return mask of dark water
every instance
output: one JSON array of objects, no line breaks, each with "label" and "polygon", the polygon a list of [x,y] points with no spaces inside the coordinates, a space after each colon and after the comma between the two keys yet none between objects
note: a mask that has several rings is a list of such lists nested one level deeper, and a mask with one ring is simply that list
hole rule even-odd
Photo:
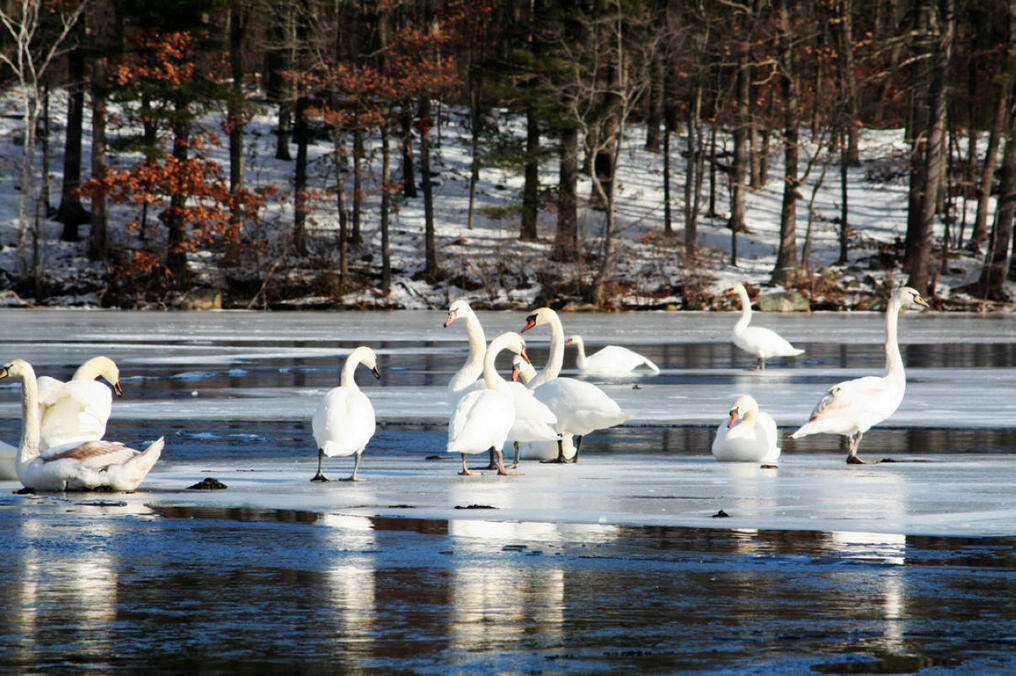
[{"label": "dark water", "polygon": [[1016,540],[1005,538],[943,538],[769,531],[605,526],[529,536],[485,537],[478,530],[457,535],[457,522],[403,518],[337,517],[301,511],[166,507],[138,514],[119,514],[116,503],[48,501],[28,507],[7,504],[0,509],[0,595],[4,607],[0,633],[0,670],[109,673],[149,670],[260,673],[266,671],[398,673],[597,672],[627,669],[635,673],[686,671],[873,673],[942,665],[974,674],[1016,669]]}]

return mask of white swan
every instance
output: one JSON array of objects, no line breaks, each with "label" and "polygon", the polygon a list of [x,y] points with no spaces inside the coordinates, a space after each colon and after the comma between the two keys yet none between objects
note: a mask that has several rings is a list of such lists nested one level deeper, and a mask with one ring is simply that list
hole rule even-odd
[{"label": "white swan", "polygon": [[796,348],[773,330],[763,327],[749,326],[752,316],[751,302],[746,289],[742,284],[736,284],[726,291],[725,295],[737,294],[742,307],[742,313],[741,317],[732,330],[732,340],[737,347],[757,357],[755,369],[765,370],[765,361],[770,358],[796,356],[804,353],[803,349]]},{"label": "white swan", "polygon": [[607,345],[590,356],[586,355],[583,337],[574,334],[567,340],[566,345],[575,345],[577,349],[576,367],[584,374],[603,376],[625,376],[641,366],[646,366],[654,374],[658,374],[660,370],[655,363],[642,355],[626,347],[615,345]]},{"label": "white swan", "polygon": [[142,451],[130,448],[121,443],[104,441],[87,441],[83,443],[51,448],[48,457],[39,456],[40,422],[38,396],[38,383],[33,369],[29,363],[19,359],[0,369],[0,378],[13,377],[21,379],[23,392],[22,410],[23,432],[16,463],[18,478],[27,489],[38,491],[59,491],[104,489],[127,492],[134,491],[160,456],[165,441],[161,437]]},{"label": "white swan", "polygon": [[0,480],[17,480],[17,475],[16,468],[17,448],[5,442],[0,441]]},{"label": "white swan", "polygon": [[[546,367],[529,383],[536,398],[545,404],[559,418],[555,428],[563,435],[575,435],[575,452],[570,461],[577,462],[583,437],[595,430],[611,427],[622,423],[631,418],[631,414],[625,414],[611,398],[595,385],[574,379],[558,377],[563,363],[564,343],[564,331],[556,311],[545,307],[528,316],[523,332],[539,325],[548,324],[551,334],[551,346]],[[564,453],[564,440],[558,443],[558,455],[554,462],[567,462]]]},{"label": "white swan", "polygon": [[753,462],[772,463],[778,460],[781,450],[778,446],[778,433],[776,423],[768,413],[760,411],[756,400],[748,395],[742,395],[731,406],[728,420],[718,426],[711,450],[716,460],[734,462]]},{"label": "white swan", "polygon": [[363,450],[375,432],[376,427],[375,412],[369,399],[357,386],[354,376],[356,367],[362,364],[369,368],[376,378],[381,378],[381,373],[377,365],[376,353],[368,347],[360,346],[353,350],[347,357],[341,372],[340,385],[329,390],[323,398],[312,418],[313,435],[318,449],[318,469],[311,481],[328,481],[321,469],[323,456],[335,457],[356,454],[352,476],[343,480],[358,481],[357,472]]},{"label": "white swan", "polygon": [[[554,426],[557,422],[557,416],[542,402],[537,399],[532,391],[525,384],[535,373],[531,365],[523,359],[520,354],[513,358],[512,379],[507,384],[513,397],[515,406],[515,420],[507,438],[512,441],[515,453],[512,467],[517,467],[520,457],[520,444],[532,442],[555,442],[561,439],[561,435],[557,431]],[[526,380],[521,380],[522,376],[523,366],[528,367]]]},{"label": "white swan", "polygon": [[483,371],[483,362],[487,346],[484,331],[477,316],[465,299],[458,299],[450,305],[444,327],[448,327],[457,319],[462,319],[465,325],[469,344],[469,352],[466,362],[453,376],[448,385],[448,397],[453,404],[468,391],[485,388],[481,379]]},{"label": "white swan", "polygon": [[857,449],[864,432],[893,414],[901,403],[905,392],[906,380],[903,362],[898,343],[897,330],[899,315],[913,304],[928,307],[927,303],[915,289],[908,287],[899,287],[893,292],[886,309],[886,335],[885,342],[886,364],[886,375],[882,377],[870,376],[842,382],[834,385],[815,407],[807,423],[790,435],[795,439],[814,434],[824,433],[846,435],[849,441],[847,464],[864,464],[857,456]]},{"label": "white swan", "polygon": [[485,388],[469,392],[460,398],[449,420],[446,451],[450,453],[460,453],[462,460],[462,475],[473,475],[466,465],[466,454],[486,452],[493,447],[497,457],[497,471],[499,475],[511,474],[504,468],[502,448],[515,421],[514,398],[506,382],[496,371],[495,363],[497,355],[506,348],[525,357],[525,342],[518,333],[509,332],[500,335],[491,341],[485,354],[483,372]]},{"label": "white swan", "polygon": [[101,377],[108,382],[117,396],[123,396],[119,376],[119,370],[114,361],[104,356],[97,356],[86,361],[77,369],[70,380],[65,382],[46,376],[38,377],[39,402],[41,417],[40,453],[45,456],[51,448],[64,446],[77,442],[99,440],[104,437],[106,425],[112,411],[112,397],[110,388],[95,379]]}]

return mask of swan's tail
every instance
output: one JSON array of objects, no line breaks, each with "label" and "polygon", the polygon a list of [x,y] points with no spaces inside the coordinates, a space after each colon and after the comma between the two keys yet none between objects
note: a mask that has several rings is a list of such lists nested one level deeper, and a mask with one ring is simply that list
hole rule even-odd
[{"label": "swan's tail", "polygon": [[164,447],[164,437],[160,437],[141,452],[121,465],[108,470],[110,477],[110,487],[118,491],[130,492],[134,491],[158,460]]}]

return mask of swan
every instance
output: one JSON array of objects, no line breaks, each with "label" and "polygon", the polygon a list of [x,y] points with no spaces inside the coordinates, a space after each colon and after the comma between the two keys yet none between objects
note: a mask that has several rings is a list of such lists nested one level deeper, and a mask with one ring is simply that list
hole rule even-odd
[{"label": "swan", "polygon": [[[545,404],[559,419],[555,427],[561,435],[575,435],[575,452],[569,462],[577,462],[583,437],[595,430],[611,427],[622,423],[631,418],[630,414],[623,413],[618,404],[599,388],[593,384],[571,378],[558,378],[563,363],[564,345],[564,333],[559,317],[554,310],[544,307],[527,317],[522,333],[538,325],[548,325],[551,333],[551,345],[547,365],[529,384],[536,398]],[[558,455],[554,462],[568,462],[564,454],[564,439],[558,443]]]},{"label": "swan", "polygon": [[17,452],[18,448],[0,440],[0,480],[17,480],[16,463]]},{"label": "swan", "polygon": [[477,316],[467,301],[463,299],[458,299],[451,304],[449,308],[447,318],[443,325],[445,329],[458,319],[462,319],[465,325],[469,344],[469,352],[466,362],[453,376],[448,385],[448,397],[453,404],[468,391],[484,388],[482,379],[484,355],[487,348],[485,334]]},{"label": "swan", "polygon": [[[531,365],[520,355],[515,355],[512,364],[513,368],[511,381],[506,383],[514,399],[515,411],[515,420],[507,438],[513,442],[515,454],[512,468],[517,467],[520,457],[520,443],[557,441],[562,438],[554,426],[557,422],[557,416],[542,402],[537,399],[532,391],[525,384],[535,373]],[[521,375],[525,367],[527,367],[525,376]]]},{"label": "swan", "polygon": [[752,316],[751,302],[746,289],[742,284],[736,284],[726,291],[724,295],[736,294],[740,301],[742,309],[741,317],[732,330],[732,340],[737,347],[757,357],[755,370],[765,370],[765,360],[776,357],[785,357],[796,356],[804,353],[803,349],[796,348],[774,331],[763,327],[749,326]]},{"label": "swan", "polygon": [[496,454],[497,473],[502,476],[511,474],[504,468],[502,449],[515,421],[515,409],[514,398],[506,382],[496,371],[495,361],[498,354],[506,348],[528,360],[525,351],[525,342],[518,333],[507,332],[493,339],[487,348],[484,359],[483,378],[485,388],[469,392],[459,399],[449,421],[446,451],[450,453],[461,453],[462,462],[461,475],[468,476],[473,475],[466,465],[466,453],[482,453],[493,447]]},{"label": "swan", "polygon": [[16,466],[18,478],[27,489],[38,491],[60,491],[105,489],[122,492],[133,492],[159,458],[164,445],[163,437],[154,441],[142,452],[116,442],[93,440],[50,448],[50,454],[44,457],[39,455],[39,443],[41,431],[38,398],[38,383],[33,367],[27,362],[18,358],[0,369],[0,378],[13,377],[21,379],[23,392],[22,408],[23,432],[17,455]]},{"label": "swan", "polygon": [[646,366],[654,374],[658,374],[660,370],[655,363],[642,355],[625,347],[616,345],[607,345],[590,356],[586,355],[583,337],[574,334],[567,340],[566,345],[575,345],[577,349],[576,367],[584,374],[606,376],[623,376],[628,375],[640,366]]},{"label": "swan", "polygon": [[108,382],[117,396],[122,396],[122,389],[119,378],[119,369],[114,361],[104,356],[97,356],[86,361],[77,369],[70,380],[65,382],[46,376],[38,377],[38,391],[41,420],[40,453],[45,456],[51,448],[60,447],[76,442],[99,440],[103,438],[112,407],[112,396],[109,387],[96,380],[100,376]]},{"label": "swan", "polygon": [[377,365],[376,353],[369,347],[361,346],[354,349],[347,357],[341,372],[340,385],[328,390],[312,417],[312,431],[318,450],[318,469],[311,481],[329,481],[322,472],[323,456],[335,457],[355,454],[353,473],[345,481],[358,481],[357,472],[363,450],[376,430],[375,412],[369,399],[357,386],[354,376],[357,366],[363,364],[370,369],[375,378],[381,378],[381,373]]},{"label": "swan", "polygon": [[902,286],[893,292],[886,308],[886,335],[885,342],[886,364],[886,376],[868,376],[835,384],[818,403],[811,414],[808,422],[790,435],[795,439],[814,434],[824,433],[848,436],[848,454],[846,460],[847,464],[865,464],[856,454],[862,436],[868,429],[891,416],[901,403],[905,392],[906,378],[897,336],[898,316],[914,305],[929,307],[927,303],[914,288]]},{"label": "swan", "polygon": [[760,411],[756,400],[748,395],[742,395],[731,406],[728,421],[719,425],[712,445],[712,454],[717,460],[735,462],[754,462],[771,463],[778,460],[781,450],[778,446],[778,435],[776,423],[768,413]]}]

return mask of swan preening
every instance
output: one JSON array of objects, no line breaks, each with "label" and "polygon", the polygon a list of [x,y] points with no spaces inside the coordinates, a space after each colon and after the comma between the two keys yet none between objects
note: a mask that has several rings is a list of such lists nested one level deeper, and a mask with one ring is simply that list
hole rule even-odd
[{"label": "swan preening", "polygon": [[527,359],[524,340],[518,333],[506,332],[492,340],[486,350],[483,366],[483,376],[484,388],[468,392],[459,399],[449,420],[446,452],[461,454],[463,476],[475,475],[467,466],[466,455],[494,450],[497,457],[496,463],[498,475],[509,475],[503,464],[503,446],[512,430],[516,418],[515,399],[507,383],[496,371],[495,361],[500,352],[507,349]]},{"label": "swan preening", "polygon": [[[61,447],[78,442],[99,440],[103,438],[112,407],[111,387],[118,397],[122,394],[118,368],[114,361],[104,356],[97,356],[86,361],[77,369],[70,380],[65,382],[46,376],[38,377],[38,395],[41,420],[40,453],[45,456],[50,448]],[[108,387],[96,379],[101,377],[109,383]]]},{"label": "swan preening", "polygon": [[660,370],[655,363],[642,355],[626,347],[615,345],[607,345],[592,355],[586,356],[584,341],[580,335],[573,335],[567,340],[566,345],[574,345],[577,349],[576,365],[580,372],[591,375],[616,377],[629,375],[639,367],[646,366],[652,374],[658,374]]},{"label": "swan preening", "polygon": [[807,423],[790,435],[794,439],[814,434],[824,433],[844,435],[848,437],[848,453],[846,461],[850,464],[860,464],[864,462],[857,457],[857,450],[862,436],[870,428],[892,415],[901,403],[905,392],[906,380],[903,362],[898,343],[897,331],[899,315],[913,305],[928,307],[927,303],[914,288],[900,287],[893,292],[886,309],[886,335],[885,340],[886,376],[869,376],[842,382],[833,386],[814,408]]},{"label": "swan preening", "polygon": [[16,459],[16,470],[19,479],[26,488],[37,491],[108,490],[128,492],[134,491],[160,456],[165,441],[161,437],[142,451],[130,448],[121,443],[96,440],[73,442],[60,446],[50,447],[46,456],[41,456],[39,452],[41,432],[39,396],[39,387],[34,370],[28,362],[18,359],[0,368],[0,379],[8,377],[20,378],[22,385],[22,416],[23,432]]},{"label": "swan preening", "polygon": [[764,370],[766,360],[777,357],[783,357],[796,356],[804,353],[803,349],[796,348],[773,330],[763,327],[749,326],[752,316],[751,302],[746,289],[742,284],[736,284],[726,291],[725,295],[737,294],[742,307],[742,314],[732,331],[732,340],[737,347],[757,357],[755,370]]},{"label": "swan preening", "polygon": [[729,413],[729,418],[718,426],[712,446],[712,454],[717,460],[732,462],[752,462],[771,463],[778,460],[781,450],[778,445],[778,433],[776,423],[768,413],[760,411],[756,400],[748,395],[743,395],[732,404]]},{"label": "swan preening", "polygon": [[354,376],[356,368],[361,364],[370,369],[375,378],[381,378],[381,373],[378,367],[376,353],[368,347],[359,346],[346,357],[340,376],[340,384],[327,392],[313,415],[312,422],[313,435],[318,449],[318,469],[311,481],[328,481],[322,471],[322,462],[324,455],[330,457],[355,455],[353,472],[347,481],[358,481],[357,474],[362,452],[376,430],[375,412],[369,399],[357,386]]},{"label": "swan preening", "polygon": [[[558,377],[563,364],[564,344],[564,331],[556,311],[545,307],[528,316],[523,332],[540,325],[547,325],[551,333],[551,345],[547,365],[529,384],[535,397],[549,408],[558,419],[554,429],[563,436],[575,435],[575,451],[570,461],[577,462],[583,437],[595,430],[608,428],[622,423],[631,418],[605,393],[593,384],[570,378]],[[554,462],[566,462],[563,437],[558,443],[558,454]]]}]

